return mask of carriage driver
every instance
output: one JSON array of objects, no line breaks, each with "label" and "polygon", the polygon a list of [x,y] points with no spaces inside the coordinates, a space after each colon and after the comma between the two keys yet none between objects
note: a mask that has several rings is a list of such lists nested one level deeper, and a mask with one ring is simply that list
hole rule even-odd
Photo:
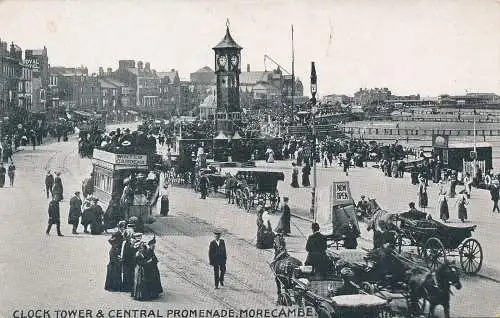
[{"label": "carriage driver", "polygon": [[361,199],[356,206],[356,209],[364,215],[369,208],[369,204],[367,200],[366,202],[366,198],[365,195],[361,195]]},{"label": "carriage driver", "polygon": [[349,268],[347,267],[343,267],[340,273],[343,282],[342,286],[341,286],[334,290],[329,290],[329,297],[335,296],[348,295],[352,295],[359,294],[358,287],[357,287],[352,283],[352,279],[354,275],[353,271]]}]

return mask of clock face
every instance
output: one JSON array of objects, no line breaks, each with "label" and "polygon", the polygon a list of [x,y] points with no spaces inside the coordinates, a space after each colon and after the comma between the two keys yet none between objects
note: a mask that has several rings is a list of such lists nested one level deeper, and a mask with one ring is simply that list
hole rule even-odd
[{"label": "clock face", "polygon": [[218,59],[219,65],[222,66],[226,66],[227,62],[227,57],[225,56],[220,56]]},{"label": "clock face", "polygon": [[231,62],[233,66],[237,66],[238,64],[238,60],[239,62],[238,56],[235,55],[231,57]]}]

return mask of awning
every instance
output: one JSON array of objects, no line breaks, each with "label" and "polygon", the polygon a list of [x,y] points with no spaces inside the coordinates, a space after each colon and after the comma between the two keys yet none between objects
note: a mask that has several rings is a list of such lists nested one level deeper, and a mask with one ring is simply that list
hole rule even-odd
[{"label": "awning", "polygon": [[222,130],[221,130],[218,135],[213,139],[218,140],[228,140],[227,136],[224,134]]},{"label": "awning", "polygon": [[233,140],[237,140],[242,139],[242,138],[238,132],[239,131],[236,131],[233,136],[232,139]]}]

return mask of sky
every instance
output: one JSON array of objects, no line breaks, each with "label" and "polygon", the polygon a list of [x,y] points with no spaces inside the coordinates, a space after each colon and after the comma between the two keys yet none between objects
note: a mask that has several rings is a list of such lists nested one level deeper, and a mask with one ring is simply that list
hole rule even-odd
[{"label": "sky", "polygon": [[[461,94],[467,92],[494,92],[500,95],[500,0],[259,0],[110,0],[106,1],[52,0],[0,0],[0,37],[3,41],[14,42],[24,49],[48,48],[49,64],[56,66],[87,66],[91,72],[97,72],[99,66],[116,69],[120,59],[133,59],[151,63],[151,68],[161,71],[177,69],[182,79],[189,79],[189,74],[206,65],[214,68],[214,54],[212,49],[224,36],[228,18],[232,36],[242,48],[242,71],[249,63],[252,71],[264,70],[264,54],[269,55],[291,73],[292,65],[291,24],[294,28],[295,73],[303,82],[305,95],[309,94],[311,60],[316,63],[319,96],[335,93],[352,95],[361,88],[388,87],[395,95],[420,94],[424,96],[436,96],[442,93]],[[267,69],[276,68],[272,63],[267,62]]]}]

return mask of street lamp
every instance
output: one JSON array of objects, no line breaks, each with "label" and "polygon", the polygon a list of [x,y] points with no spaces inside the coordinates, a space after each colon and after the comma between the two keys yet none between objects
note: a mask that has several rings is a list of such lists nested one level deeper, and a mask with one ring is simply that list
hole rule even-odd
[{"label": "street lamp", "polygon": [[315,66],[315,62],[311,62],[311,74],[310,78],[311,88],[310,86],[312,96],[311,101],[311,119],[312,131],[313,143],[311,151],[311,154],[313,162],[313,182],[311,204],[310,213],[313,217],[316,223],[316,188],[317,184],[316,161],[315,155],[316,153],[316,141],[315,118],[315,114],[317,110],[316,105],[317,81]]}]

